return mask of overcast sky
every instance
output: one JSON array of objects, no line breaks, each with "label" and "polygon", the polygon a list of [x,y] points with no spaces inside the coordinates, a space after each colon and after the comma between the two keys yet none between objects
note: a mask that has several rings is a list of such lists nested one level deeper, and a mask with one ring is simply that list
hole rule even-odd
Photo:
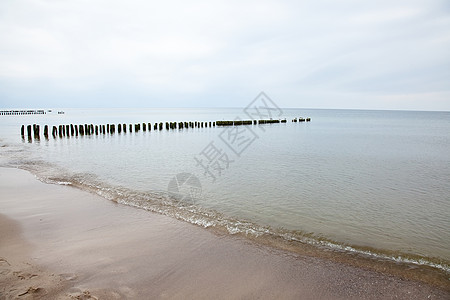
[{"label": "overcast sky", "polygon": [[375,1],[348,0],[312,1],[212,1],[206,1],[20,0],[0,0],[0,107],[244,107],[262,90],[281,107],[440,110],[450,110],[450,1],[381,0]]}]

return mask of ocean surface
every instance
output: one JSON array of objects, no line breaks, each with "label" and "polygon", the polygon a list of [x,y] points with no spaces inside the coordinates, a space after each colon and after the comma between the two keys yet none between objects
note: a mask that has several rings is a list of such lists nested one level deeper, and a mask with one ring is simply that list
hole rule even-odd
[{"label": "ocean surface", "polygon": [[[450,112],[375,111],[345,110],[281,109],[278,119],[287,119],[286,123],[224,127],[209,127],[154,130],[154,122],[211,122],[220,120],[249,119],[243,108],[201,109],[60,109],[65,114],[59,114],[54,110],[44,115],[0,116],[0,166],[18,167],[29,170],[45,182],[75,186],[102,195],[110,200],[160,213],[204,227],[219,227],[232,234],[240,234],[263,238],[274,237],[401,262],[434,267],[450,274]],[[116,133],[108,134],[43,138],[43,125],[55,126],[67,124],[116,124]],[[37,124],[41,125],[41,140],[21,139],[20,126]],[[152,130],[134,132],[129,132],[129,124],[152,123]],[[312,122],[291,122],[298,117],[310,117]],[[127,125],[127,132],[117,133],[118,123]]]}]

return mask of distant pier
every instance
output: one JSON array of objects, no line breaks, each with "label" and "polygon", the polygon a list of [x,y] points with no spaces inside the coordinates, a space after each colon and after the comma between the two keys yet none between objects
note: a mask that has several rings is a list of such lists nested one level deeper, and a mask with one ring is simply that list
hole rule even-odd
[{"label": "distant pier", "polygon": [[31,115],[46,114],[46,111],[44,110],[0,110],[0,115]]}]

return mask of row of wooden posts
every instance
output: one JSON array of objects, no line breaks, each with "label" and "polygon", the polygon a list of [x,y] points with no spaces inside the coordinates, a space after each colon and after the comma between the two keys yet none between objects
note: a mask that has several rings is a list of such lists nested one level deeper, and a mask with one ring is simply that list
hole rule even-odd
[{"label": "row of wooden posts", "polygon": [[[145,131],[158,130],[168,130],[188,128],[199,128],[221,126],[233,126],[258,124],[281,123],[287,123],[286,119],[282,120],[243,120],[227,121],[205,122],[191,121],[193,122],[161,122],[152,124],[148,123],[126,124],[117,124],[117,133],[127,133],[127,127],[129,132],[137,132],[141,130]],[[61,125],[52,127],[51,135],[55,138],[59,136],[62,137],[107,134],[114,134],[116,131],[116,124],[97,125],[89,124],[85,124],[77,125],[71,124],[69,125]],[[31,125],[21,125],[21,137],[25,139],[25,134],[30,140],[33,136],[35,139],[40,139],[40,125],[35,124]],[[45,125],[43,129],[43,135],[47,140],[49,136],[49,126]],[[305,119],[301,118],[300,120],[310,121],[310,118]],[[291,121],[293,122],[297,122],[297,118]]]},{"label": "row of wooden posts", "polygon": [[47,113],[43,110],[0,110],[0,115],[30,115],[41,114],[45,114]]}]

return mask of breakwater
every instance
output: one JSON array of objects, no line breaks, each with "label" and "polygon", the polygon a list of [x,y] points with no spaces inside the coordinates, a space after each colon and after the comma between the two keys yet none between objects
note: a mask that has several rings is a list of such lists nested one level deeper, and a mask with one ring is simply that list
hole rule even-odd
[{"label": "breakwater", "polygon": [[[47,125],[43,125],[43,135],[46,140],[51,136],[54,138],[85,136],[111,134],[119,133],[120,134],[129,132],[152,131],[170,130],[194,128],[199,128],[221,126],[230,126],[253,125],[266,124],[287,123],[287,119],[277,120],[263,120],[244,120],[222,121],[210,121],[202,122],[198,121],[178,122],[165,122],[125,124],[127,123],[94,125],[95,124],[75,124],[55,125],[51,126]],[[28,140],[39,140],[41,136],[41,126],[37,124],[21,126],[20,133],[23,139],[28,138]],[[299,118],[298,122],[309,122],[311,118]],[[297,117],[291,121],[293,122],[297,122]]]},{"label": "breakwater", "polygon": [[0,115],[31,115],[46,114],[46,111],[42,110],[0,110]]}]

